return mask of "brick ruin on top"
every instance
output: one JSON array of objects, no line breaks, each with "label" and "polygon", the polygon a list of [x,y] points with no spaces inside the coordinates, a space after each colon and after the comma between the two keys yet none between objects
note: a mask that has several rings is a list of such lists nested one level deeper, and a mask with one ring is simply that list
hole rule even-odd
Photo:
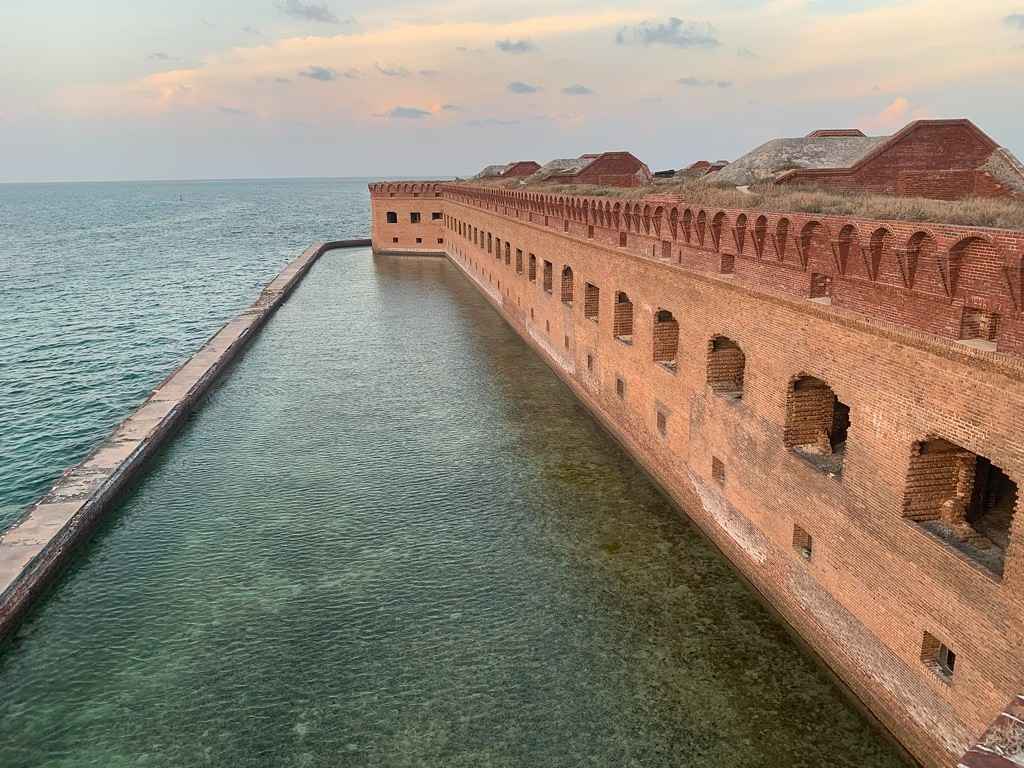
[{"label": "brick ruin on top", "polygon": [[716,182],[744,185],[769,180],[778,185],[805,185],[832,190],[920,197],[949,200],[970,197],[1024,197],[1024,168],[1009,151],[1001,147],[968,119],[920,120],[911,123],[892,136],[870,137],[855,129],[830,129],[813,131],[804,138],[776,139],[758,147],[713,175]]},{"label": "brick ruin on top", "polygon": [[917,758],[931,766],[1024,766],[1024,729],[1016,697],[1024,688],[1024,546],[1017,485],[1024,480],[1024,232],[740,209],[707,209],[664,197],[632,200],[552,195],[467,184],[407,182],[371,184],[375,251],[444,254],[466,274],[740,570]]}]

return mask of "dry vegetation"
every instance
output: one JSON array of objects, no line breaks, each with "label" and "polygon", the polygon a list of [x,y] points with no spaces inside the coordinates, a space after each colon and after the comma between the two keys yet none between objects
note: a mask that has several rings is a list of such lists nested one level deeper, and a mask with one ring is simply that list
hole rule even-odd
[{"label": "dry vegetation", "polygon": [[699,180],[659,179],[649,186],[635,188],[615,188],[578,185],[539,184],[523,187],[514,182],[491,182],[486,185],[514,190],[540,192],[547,194],[578,195],[629,199],[647,196],[669,197],[693,205],[721,208],[741,208],[782,212],[797,212],[852,216],[870,219],[883,219],[939,223],[1024,230],[1024,200],[971,198],[958,201],[949,201],[828,191],[819,189],[765,185],[751,188],[748,192]]}]

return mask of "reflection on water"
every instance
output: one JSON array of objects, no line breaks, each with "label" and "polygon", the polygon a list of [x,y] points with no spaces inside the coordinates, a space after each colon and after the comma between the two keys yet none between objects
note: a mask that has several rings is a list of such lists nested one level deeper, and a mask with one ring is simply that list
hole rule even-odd
[{"label": "reflection on water", "polygon": [[97,538],[0,660],[0,764],[7,766],[695,766],[900,766],[896,752],[838,693],[691,526],[681,519],[552,374],[453,267],[441,260],[377,257],[360,250],[326,256]]}]

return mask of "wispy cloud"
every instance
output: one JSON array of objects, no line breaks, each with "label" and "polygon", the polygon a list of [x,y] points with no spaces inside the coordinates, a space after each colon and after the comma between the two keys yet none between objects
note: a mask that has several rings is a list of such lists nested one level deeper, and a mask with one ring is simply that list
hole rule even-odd
[{"label": "wispy cloud", "polygon": [[298,73],[300,77],[326,82],[335,80],[337,76],[337,72],[333,69],[320,66],[310,66]]},{"label": "wispy cloud", "polygon": [[393,119],[422,119],[430,116],[432,112],[414,107],[396,106],[387,112],[386,117]]},{"label": "wispy cloud", "polygon": [[518,125],[522,121],[516,120],[506,120],[494,118],[487,118],[483,119],[477,119],[468,121],[464,124],[474,127],[484,127],[507,126]]},{"label": "wispy cloud", "polygon": [[428,78],[432,78],[436,77],[441,74],[439,70],[429,69],[421,69],[418,73],[421,77]]},{"label": "wispy cloud", "polygon": [[278,7],[285,15],[304,20],[330,24],[351,23],[353,19],[342,20],[327,6],[326,2],[303,2],[303,0],[284,0],[278,3]]},{"label": "wispy cloud", "polygon": [[342,72],[342,76],[348,79],[358,79],[361,75],[361,71],[356,68],[350,68]]},{"label": "wispy cloud", "polygon": [[561,93],[568,95],[590,95],[595,94],[593,90],[586,86],[581,84],[574,84],[561,89]]},{"label": "wispy cloud", "polygon": [[678,85],[689,87],[715,87],[721,89],[731,88],[734,82],[725,80],[703,79],[692,77],[685,77],[677,80]]},{"label": "wispy cloud", "polygon": [[410,73],[408,69],[403,66],[393,67],[384,66],[376,62],[375,67],[379,73],[389,77],[409,77]]},{"label": "wispy cloud", "polygon": [[174,60],[174,57],[167,53],[162,51],[158,51],[149,54],[146,58],[151,61],[160,61],[165,62]]},{"label": "wispy cloud", "polygon": [[531,41],[527,39],[511,40],[513,39],[504,39],[496,41],[495,45],[497,49],[505,53],[520,54],[537,50],[537,46]]},{"label": "wispy cloud", "polygon": [[248,34],[258,35],[261,34],[259,29],[253,26],[249,25],[242,26],[242,31]]},{"label": "wispy cloud", "polygon": [[1004,23],[1012,28],[1024,30],[1024,13],[1013,13],[1004,18]]},{"label": "wispy cloud", "polygon": [[216,108],[222,113],[237,116],[243,116],[248,114],[248,112],[242,109],[234,107],[224,105],[220,105]]},{"label": "wispy cloud", "polygon": [[291,82],[290,78],[280,77],[275,77],[273,82],[280,84],[290,84]]},{"label": "wispy cloud", "polygon": [[538,92],[541,88],[521,81],[515,81],[508,83],[507,88],[508,91],[514,94],[530,94]]},{"label": "wispy cloud", "polygon": [[458,105],[454,104],[444,104],[440,106],[442,111],[457,112],[462,111],[462,107]]},{"label": "wispy cloud", "polygon": [[720,45],[716,32],[710,24],[687,21],[671,16],[664,24],[646,21],[634,26],[621,28],[616,35],[616,42],[621,45],[636,44],[647,46],[654,45],[665,45],[680,48],[713,48]]},{"label": "wispy cloud", "polygon": [[736,53],[738,57],[746,59],[756,59],[761,58],[753,51],[747,47],[741,47],[737,49]]}]

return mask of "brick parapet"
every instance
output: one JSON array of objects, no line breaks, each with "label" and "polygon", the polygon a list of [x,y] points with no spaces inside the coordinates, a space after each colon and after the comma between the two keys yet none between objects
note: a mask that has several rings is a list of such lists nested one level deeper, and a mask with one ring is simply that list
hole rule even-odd
[{"label": "brick parapet", "polygon": [[769,290],[810,297],[816,276],[828,282],[825,299],[860,313],[955,340],[960,338],[966,310],[979,310],[996,316],[996,330],[986,346],[1005,353],[1024,354],[1024,233],[1019,231],[927,223],[741,209],[705,209],[669,198],[618,200],[518,192],[465,185],[444,185],[444,195],[485,210],[561,228],[569,233],[655,258],[666,254],[678,264],[707,272],[734,272],[739,280]]}]

